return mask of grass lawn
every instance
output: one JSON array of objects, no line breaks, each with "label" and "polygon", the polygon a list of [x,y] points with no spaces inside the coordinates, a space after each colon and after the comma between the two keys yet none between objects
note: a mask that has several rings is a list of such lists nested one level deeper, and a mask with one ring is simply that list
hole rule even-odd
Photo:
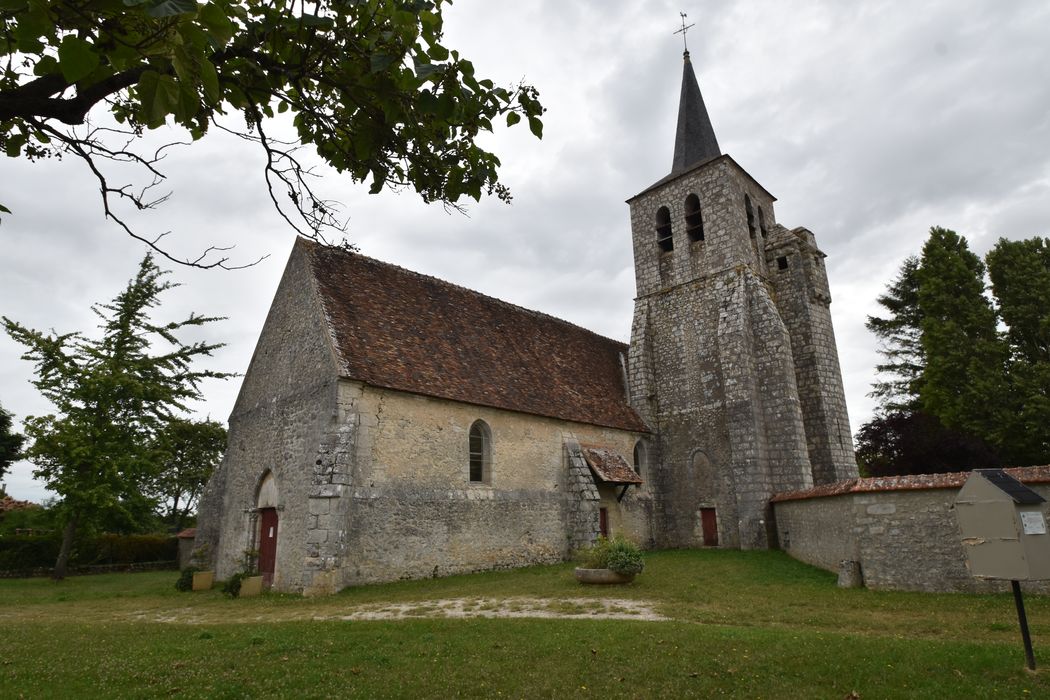
[{"label": "grass lawn", "polygon": [[[321,600],[279,595],[230,600],[216,592],[176,593],[173,572],[78,577],[56,584],[46,580],[0,580],[0,697],[522,697],[651,697],[844,698],[854,692],[861,698],[1050,697],[1050,672],[1027,673],[1011,596],[944,595],[837,589],[833,575],[797,563],[780,552],[663,551],[648,555],[646,571],[629,587],[579,587],[569,564],[358,588]],[[548,610],[580,613],[598,608],[578,599],[607,597],[644,602],[667,620],[526,618],[504,619],[435,617],[439,600],[464,599],[483,612],[500,599],[545,599]],[[1050,597],[1027,596],[1026,600],[1038,664],[1050,666]],[[408,619],[372,621],[338,619],[356,610],[408,603]]]}]

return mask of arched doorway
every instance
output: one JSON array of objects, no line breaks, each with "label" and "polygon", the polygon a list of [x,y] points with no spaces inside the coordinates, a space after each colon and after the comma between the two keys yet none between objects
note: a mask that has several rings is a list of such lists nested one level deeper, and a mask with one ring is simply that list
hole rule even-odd
[{"label": "arched doorway", "polygon": [[278,511],[277,507],[278,497],[276,482],[271,471],[267,472],[260,484],[257,499],[257,507],[259,528],[257,537],[259,557],[258,562],[259,573],[263,576],[264,585],[268,587],[272,585],[275,570],[278,526]]}]

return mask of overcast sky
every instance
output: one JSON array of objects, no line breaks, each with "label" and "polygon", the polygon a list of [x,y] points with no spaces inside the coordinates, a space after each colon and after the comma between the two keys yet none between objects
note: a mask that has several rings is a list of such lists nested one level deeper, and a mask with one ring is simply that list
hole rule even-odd
[{"label": "overcast sky", "polygon": [[[332,173],[321,187],[345,204],[350,238],[364,253],[563,318],[613,338],[629,341],[634,285],[627,199],[670,171],[682,62],[678,12],[683,9],[696,26],[688,34],[691,55],[720,146],[776,196],[777,222],[812,229],[827,257],[835,325],[853,431],[870,418],[875,343],[862,324],[904,258],[917,253],[931,225],[954,228],[982,255],[996,240],[1050,234],[1050,6],[1045,0],[884,2],[794,1],[677,2],[610,0],[458,0],[446,15],[446,44],[473,60],[479,75],[507,85],[522,79],[539,87],[546,108],[544,139],[536,142],[522,126],[500,131],[486,142],[503,160],[502,178],[515,195],[509,207],[494,200],[471,206],[467,217],[420,203],[412,193],[373,195]],[[217,134],[171,154],[165,165],[173,197],[160,209],[136,221],[144,232],[168,232],[171,249],[187,255],[209,245],[235,245],[234,262],[270,256],[252,268],[233,272],[174,269],[172,278],[184,286],[167,294],[158,318],[177,319],[192,311],[229,318],[206,329],[206,338],[229,344],[206,365],[218,370],[244,372],[295,236],[265,199],[259,152]],[[102,219],[96,187],[80,163],[69,157],[58,163],[0,162],[0,201],[14,211],[0,226],[0,313],[37,329],[64,332],[94,328],[90,303],[111,300],[133,274],[146,250]],[[31,365],[19,359],[22,349],[6,336],[0,337],[0,404],[21,418],[51,410],[30,385]],[[235,380],[207,384],[200,414],[226,421],[240,383]],[[15,498],[42,499],[46,494],[22,462],[5,479]]]}]

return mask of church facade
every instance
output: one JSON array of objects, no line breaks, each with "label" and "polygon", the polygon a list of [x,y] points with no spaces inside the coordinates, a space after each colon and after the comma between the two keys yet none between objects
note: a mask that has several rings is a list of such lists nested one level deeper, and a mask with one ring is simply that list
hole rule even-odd
[{"label": "church facade", "polygon": [[622,533],[648,547],[718,546],[762,549],[776,544],[769,502],[773,494],[854,477],[856,472],[832,325],[823,256],[809,231],[776,224],[772,196],[729,156],[720,153],[687,52],[672,173],[629,200],[638,292],[629,347],[568,323],[345,250],[299,239],[293,249],[230,419],[228,452],[201,499],[197,539],[209,548],[219,579],[239,571],[246,553],[258,557],[259,568],[276,589],[319,595],[357,584],[561,561],[602,533]]}]

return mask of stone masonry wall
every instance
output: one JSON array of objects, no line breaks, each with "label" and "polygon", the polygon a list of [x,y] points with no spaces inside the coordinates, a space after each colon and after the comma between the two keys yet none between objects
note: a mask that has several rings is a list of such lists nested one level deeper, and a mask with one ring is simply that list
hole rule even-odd
[{"label": "stone masonry wall", "polygon": [[[872,589],[911,590],[934,592],[1001,592],[1008,589],[1008,582],[977,580],[968,571],[952,506],[958,493],[957,487],[916,490],[889,490],[774,502],[777,529],[782,548],[797,559],[837,573],[842,559],[859,562],[864,585]],[[1050,582],[1023,583],[1025,589],[1050,594]],[[1050,484],[1028,484],[1031,488],[1050,500]],[[1044,515],[1050,517],[1049,502],[1043,504]]]},{"label": "stone masonry wall", "polygon": [[229,440],[224,460],[209,484],[199,510],[198,542],[206,542],[212,549],[217,577],[223,580],[241,568],[244,550],[257,542],[255,509],[259,484],[268,470],[273,473],[277,489],[279,515],[275,589],[300,591],[305,584],[303,563],[308,557],[307,531],[311,523],[310,495],[328,476],[317,472],[318,461],[341,439],[348,439],[339,427],[336,368],[328,337],[320,330],[325,327],[305,255],[293,250],[230,418]]},{"label": "stone masonry wall", "polygon": [[[344,403],[347,415],[356,416],[355,469],[340,501],[346,505],[331,522],[327,537],[340,536],[338,572],[329,586],[334,589],[364,583],[433,576],[560,561],[598,532],[598,492],[584,482],[581,466],[572,459],[574,443],[605,445],[631,460],[637,434],[346,383],[355,388]],[[650,486],[642,485],[617,504],[616,519],[632,528],[626,534],[646,546],[652,539],[653,506]],[[481,418],[491,431],[491,472],[484,483],[469,481],[468,435],[471,424]]]}]

